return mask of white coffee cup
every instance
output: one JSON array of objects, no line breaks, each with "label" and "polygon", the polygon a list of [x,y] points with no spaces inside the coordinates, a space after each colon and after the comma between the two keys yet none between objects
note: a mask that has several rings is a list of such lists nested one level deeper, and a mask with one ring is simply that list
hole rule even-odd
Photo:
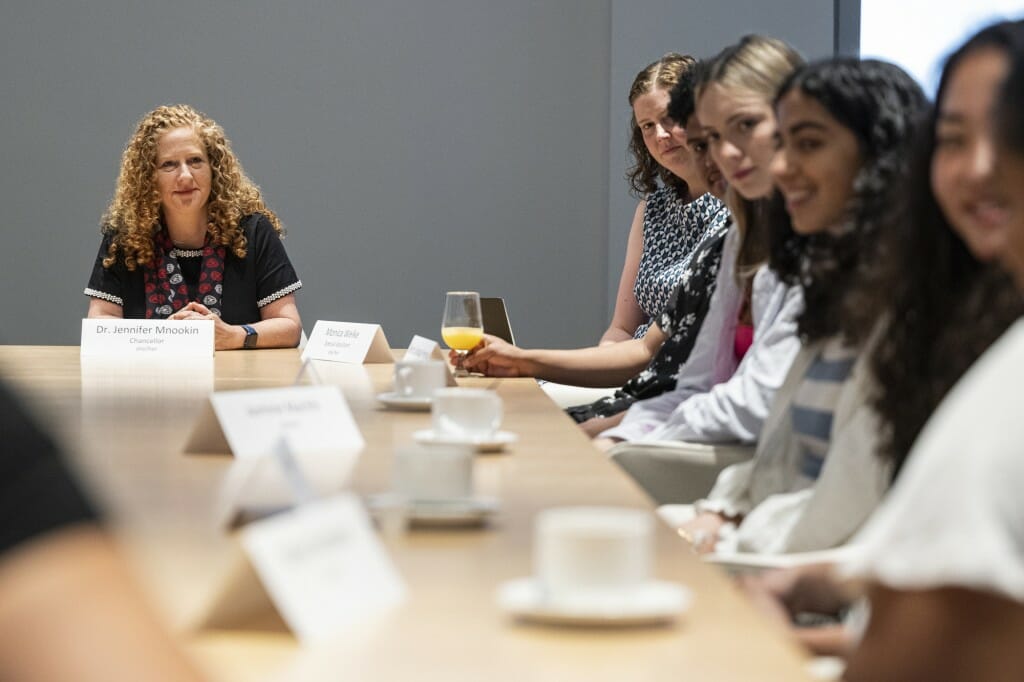
[{"label": "white coffee cup", "polygon": [[439,360],[404,360],[395,363],[394,378],[394,393],[400,397],[413,398],[430,398],[434,391],[446,387],[446,369],[444,363]]},{"label": "white coffee cup", "polygon": [[394,493],[406,498],[412,502],[466,500],[473,496],[473,449],[466,446],[439,446],[425,447],[412,445],[396,448],[392,477]]},{"label": "white coffee cup", "polygon": [[501,423],[502,415],[502,400],[494,391],[482,389],[462,388],[445,388],[435,392],[432,407],[432,426],[435,436],[442,437],[463,438],[469,440],[477,440],[493,437]]},{"label": "white coffee cup", "polygon": [[549,599],[556,600],[624,593],[647,582],[651,572],[653,523],[650,513],[641,510],[609,507],[565,507],[545,510],[537,515],[535,522],[534,568],[536,577]]}]

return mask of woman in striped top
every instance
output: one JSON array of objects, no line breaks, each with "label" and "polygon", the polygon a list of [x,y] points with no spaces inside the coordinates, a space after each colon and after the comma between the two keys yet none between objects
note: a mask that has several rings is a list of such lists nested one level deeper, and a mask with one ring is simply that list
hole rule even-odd
[{"label": "woman in striped top", "polygon": [[724,469],[709,496],[695,505],[696,516],[679,530],[702,552],[717,551],[791,552],[826,548],[841,544],[856,530],[879,501],[890,480],[888,468],[875,454],[876,418],[870,403],[872,383],[866,357],[878,321],[875,309],[863,305],[864,294],[876,279],[878,230],[892,203],[892,191],[904,174],[910,140],[927,107],[926,98],[913,80],[897,67],[881,62],[834,59],[805,66],[783,84],[776,99],[781,147],[771,167],[778,190],[771,215],[771,266],[784,281],[801,285],[806,306],[797,323],[802,347],[772,405],[753,460]]}]

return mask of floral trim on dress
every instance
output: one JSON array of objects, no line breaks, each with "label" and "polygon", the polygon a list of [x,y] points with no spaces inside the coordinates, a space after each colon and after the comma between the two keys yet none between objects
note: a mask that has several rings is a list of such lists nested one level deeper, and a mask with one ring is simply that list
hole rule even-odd
[{"label": "floral trim on dress", "polygon": [[116,304],[124,308],[123,300],[122,298],[111,294],[87,287],[84,290],[84,294],[90,297],[105,300]]},{"label": "floral trim on dress", "polygon": [[257,307],[262,308],[268,304],[296,291],[302,287],[302,281],[298,281],[264,298],[257,301]]}]

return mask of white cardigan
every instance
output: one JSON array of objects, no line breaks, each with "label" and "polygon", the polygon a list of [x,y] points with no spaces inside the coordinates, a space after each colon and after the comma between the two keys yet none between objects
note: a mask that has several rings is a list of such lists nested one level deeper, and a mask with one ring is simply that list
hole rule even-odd
[{"label": "white cardigan", "polygon": [[1020,497],[1024,484],[1024,426],[1020,398],[1024,377],[1024,321],[1018,321],[978,360],[947,395],[919,435],[890,494],[854,540],[863,549],[847,567],[849,573],[879,582],[895,590],[921,590],[956,587],[988,592],[1024,603],[1024,503]]},{"label": "white cardigan", "polygon": [[739,230],[732,229],[726,237],[721,264],[707,315],[699,331],[689,358],[680,369],[675,390],[650,399],[637,402],[629,409],[620,425],[600,434],[626,441],[678,440],[704,442],[756,442],[774,396],[800,346],[796,333],[796,319],[803,308],[802,290],[797,286],[786,286],[766,265],[757,272],[753,281],[751,304],[754,327],[753,344],[737,367],[734,352],[735,330],[743,295],[735,280],[735,263],[740,244]]},{"label": "white cardigan", "polygon": [[809,367],[825,342],[820,341],[802,349],[793,363],[785,382],[777,393],[753,459],[724,469],[706,499],[696,502],[697,511],[712,511],[744,517],[737,530],[720,536],[717,552],[737,551],[763,553],[805,552],[835,547],[849,540],[879,504],[888,487],[891,476],[891,466],[876,455],[879,421],[869,401],[874,381],[868,364],[870,353],[862,350],[840,391],[834,412],[829,448],[820,475],[812,485],[800,473],[800,448],[792,427],[792,403]]}]

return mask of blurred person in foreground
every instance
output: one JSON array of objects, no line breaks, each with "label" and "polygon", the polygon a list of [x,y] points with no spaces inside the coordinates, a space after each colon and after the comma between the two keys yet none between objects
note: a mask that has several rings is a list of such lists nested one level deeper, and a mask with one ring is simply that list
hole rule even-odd
[{"label": "blurred person in foreground", "polygon": [[96,511],[65,468],[56,446],[30,419],[7,388],[0,383],[0,429],[5,441],[0,460],[0,476],[4,489],[0,499],[0,515],[4,520],[0,534],[0,679],[22,682],[62,681],[85,682],[187,682],[201,679],[146,603],[112,541],[98,525]]}]

